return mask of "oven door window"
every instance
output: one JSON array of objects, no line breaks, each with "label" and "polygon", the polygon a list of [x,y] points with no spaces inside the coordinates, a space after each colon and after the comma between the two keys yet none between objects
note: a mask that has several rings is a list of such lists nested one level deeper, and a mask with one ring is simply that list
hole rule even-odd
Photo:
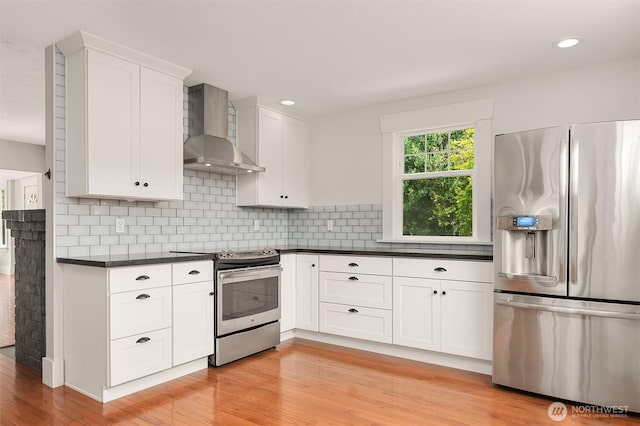
[{"label": "oven door window", "polygon": [[279,276],[272,276],[227,283],[224,283],[222,289],[222,320],[224,321],[247,317],[266,312],[278,309],[279,299],[278,291],[279,283]]}]

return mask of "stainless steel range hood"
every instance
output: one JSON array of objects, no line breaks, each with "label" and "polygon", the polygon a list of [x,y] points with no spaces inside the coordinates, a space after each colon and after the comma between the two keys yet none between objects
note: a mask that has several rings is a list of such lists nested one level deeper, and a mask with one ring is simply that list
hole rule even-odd
[{"label": "stainless steel range hood", "polygon": [[228,92],[222,89],[204,83],[199,85],[189,87],[188,92],[189,101],[188,118],[189,122],[188,133],[189,137],[184,144],[184,169],[214,172],[224,174],[242,174],[265,171],[265,168],[257,165],[237,148],[228,138]]}]

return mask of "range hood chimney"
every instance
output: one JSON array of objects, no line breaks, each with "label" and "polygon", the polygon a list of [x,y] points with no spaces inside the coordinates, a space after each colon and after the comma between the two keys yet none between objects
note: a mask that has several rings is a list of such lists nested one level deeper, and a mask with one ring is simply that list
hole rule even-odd
[{"label": "range hood chimney", "polygon": [[214,172],[224,174],[242,174],[265,171],[265,168],[257,165],[228,140],[228,92],[222,89],[204,83],[188,88],[188,116],[189,122],[188,133],[189,137],[184,144],[184,169]]}]

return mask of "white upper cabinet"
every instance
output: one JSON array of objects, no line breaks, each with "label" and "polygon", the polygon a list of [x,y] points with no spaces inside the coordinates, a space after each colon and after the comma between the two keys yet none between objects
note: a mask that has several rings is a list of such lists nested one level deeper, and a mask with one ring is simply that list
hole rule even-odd
[{"label": "white upper cabinet", "polygon": [[249,105],[240,102],[236,108],[238,117],[237,136],[238,148],[259,165],[265,167],[265,172],[237,176],[237,206],[258,206],[300,208],[307,208],[309,203],[308,150],[309,131],[308,124],[304,121],[255,104]]},{"label": "white upper cabinet", "polygon": [[81,32],[57,44],[66,57],[67,138],[66,143],[66,196],[120,199],[165,200],[182,199],[183,159],[182,151],[183,135],[183,79],[190,71]]}]

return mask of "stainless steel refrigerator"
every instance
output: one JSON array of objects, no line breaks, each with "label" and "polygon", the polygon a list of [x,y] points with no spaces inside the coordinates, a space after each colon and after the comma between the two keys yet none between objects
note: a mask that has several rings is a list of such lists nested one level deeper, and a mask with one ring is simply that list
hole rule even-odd
[{"label": "stainless steel refrigerator", "polygon": [[495,291],[494,304],[493,383],[572,401],[603,406],[628,406],[629,411],[640,412],[640,121],[621,121],[550,128],[496,136],[494,163],[495,213],[494,244]]}]

